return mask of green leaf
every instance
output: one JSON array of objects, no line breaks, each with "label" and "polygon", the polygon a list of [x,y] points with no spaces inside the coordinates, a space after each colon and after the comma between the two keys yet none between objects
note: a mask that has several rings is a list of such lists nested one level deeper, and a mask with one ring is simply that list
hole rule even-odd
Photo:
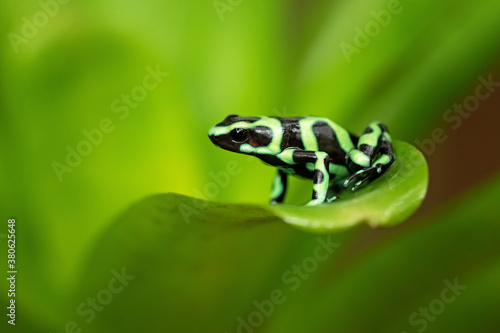
[{"label": "green leaf", "polygon": [[[147,198],[133,206],[118,219],[98,243],[82,281],[82,287],[75,303],[99,295],[119,271],[133,277],[122,290],[112,297],[115,301],[94,319],[89,314],[82,317],[92,323],[93,331],[128,330],[153,331],[163,326],[170,331],[188,332],[233,330],[238,317],[252,311],[256,295],[262,300],[270,297],[268,285],[302,258],[303,254],[319,244],[337,244],[353,234],[348,232],[325,236],[319,236],[292,228],[288,224],[316,232],[334,232],[365,222],[373,226],[388,226],[402,221],[416,209],[425,195],[427,184],[427,168],[424,157],[411,145],[401,142],[394,142],[397,162],[378,179],[355,193],[344,192],[340,201],[315,207],[280,205],[227,204],[207,201],[177,194],[160,194]],[[161,308],[164,316],[151,318],[150,308]],[[135,316],[148,319],[144,321],[129,320]],[[130,303],[139,305],[130,314]]]},{"label": "green leaf", "polygon": [[[127,332],[152,331],[175,332],[217,332],[232,331],[237,317],[246,313],[257,295],[266,289],[271,279],[285,269],[288,256],[293,255],[293,248],[298,251],[318,236],[304,233],[283,223],[261,223],[276,220],[265,209],[251,206],[208,203],[205,209],[197,208],[197,212],[185,219],[178,211],[193,203],[192,198],[170,194],[149,197],[133,206],[118,219],[99,241],[90,257],[91,261],[82,277],[80,292],[75,301],[75,305],[97,295],[113,278],[113,270],[134,277],[123,290],[113,295],[113,302],[108,305],[92,319],[85,314],[79,321],[89,320],[88,327],[93,332],[123,331]],[[82,329],[88,325],[82,322]]]},{"label": "green leaf", "polygon": [[[178,204],[179,211],[185,220],[189,222],[193,215],[203,220],[212,221],[229,221],[233,223],[253,221],[266,221],[279,220],[310,231],[319,232],[331,232],[345,229],[361,223],[366,223],[373,227],[384,226],[392,226],[405,220],[418,208],[424,197],[427,189],[428,176],[427,165],[424,157],[416,148],[406,143],[395,141],[394,146],[397,161],[381,176],[356,192],[346,190],[340,193],[341,200],[332,203],[313,207],[307,206],[277,205],[258,205],[224,204],[204,201],[170,193],[164,200]],[[201,215],[198,207],[204,207]]]},{"label": "green leaf", "polygon": [[427,165],[424,156],[414,147],[404,142],[396,141],[394,145],[396,161],[385,173],[356,192],[346,189],[339,194],[341,199],[332,203],[315,206],[269,205],[231,204],[212,202],[172,193],[158,197],[167,203],[175,206],[178,213],[186,223],[190,223],[193,219],[215,223],[222,222],[234,224],[253,222],[266,222],[278,220],[314,232],[332,232],[342,230],[365,222],[372,227],[385,227],[394,225],[403,221],[407,218],[418,208],[426,194],[428,179]]},{"label": "green leaf", "polygon": [[[319,332],[342,331],[364,332],[372,327],[373,332],[414,331],[407,317],[441,296],[446,280],[453,282],[458,276],[458,283],[469,287],[454,303],[446,305],[446,311],[436,323],[429,323],[434,331],[454,331],[445,328],[457,326],[472,306],[478,305],[496,284],[500,271],[494,268],[498,262],[498,211],[490,210],[500,192],[498,180],[491,187],[466,198],[448,208],[452,214],[444,214],[426,223],[401,231],[396,238],[388,232],[360,255],[355,253],[366,238],[356,236],[352,231],[325,236],[302,232],[283,223],[267,223],[276,220],[266,209],[247,205],[228,205],[212,203],[194,202],[192,198],[170,194],[150,197],[133,206],[119,218],[97,243],[82,280],[81,293],[74,306],[90,297],[101,297],[113,278],[111,271],[115,270],[134,277],[90,322],[93,332],[121,331],[216,332],[234,332],[239,324],[238,318],[248,321],[249,315],[257,310],[255,303],[263,304],[275,289],[285,291],[286,302],[276,306],[260,331],[270,332],[309,331]],[[320,239],[339,246],[324,263],[302,280],[295,291],[284,274],[313,255]],[[492,327],[495,318],[479,312],[472,314],[477,322],[483,322],[486,327]],[[186,220],[179,212],[188,205],[198,208]],[[498,308],[498,297],[488,297],[484,309]],[[360,317],[368,320],[354,320]]]}]

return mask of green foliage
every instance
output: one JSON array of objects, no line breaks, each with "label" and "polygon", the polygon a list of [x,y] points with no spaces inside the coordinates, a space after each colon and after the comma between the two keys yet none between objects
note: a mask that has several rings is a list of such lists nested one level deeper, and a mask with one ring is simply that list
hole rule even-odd
[{"label": "green foliage", "polygon": [[[499,213],[489,210],[500,194],[500,178],[489,186],[479,190],[426,223],[418,231],[411,228],[399,232],[395,238],[387,234],[345,264],[344,257],[357,250],[348,246],[360,235],[353,232],[322,236],[302,232],[285,224],[270,214],[267,209],[254,206],[198,203],[206,208],[187,222],[181,212],[181,205],[192,205],[192,199],[170,194],[158,195],[144,199],[127,210],[98,241],[83,276],[80,297],[82,301],[89,295],[96,295],[111,279],[110,267],[134,277],[121,293],[116,294],[105,312],[98,314],[92,325],[102,331],[158,331],[212,332],[237,331],[242,320],[260,332],[304,332],[359,331],[384,332],[423,327],[420,308],[442,297],[442,292],[449,284],[458,286],[457,290],[445,293],[446,299],[454,299],[436,323],[426,321],[430,332],[441,332],[451,327],[460,331],[461,316],[467,316],[469,322],[480,323],[485,329],[499,324],[494,312],[500,305],[499,297],[485,296],[486,290],[497,290],[500,272],[497,268],[500,252],[497,243]],[[470,307],[477,307],[486,311],[469,311]],[[415,312],[412,322],[408,319]]]}]

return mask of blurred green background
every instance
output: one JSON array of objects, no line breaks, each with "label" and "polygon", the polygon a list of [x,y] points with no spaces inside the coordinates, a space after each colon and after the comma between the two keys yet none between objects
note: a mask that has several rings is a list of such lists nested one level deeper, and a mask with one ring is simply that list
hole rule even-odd
[{"label": "blurred green background", "polygon": [[[498,332],[500,303],[499,232],[500,160],[497,153],[500,98],[498,82],[479,89],[485,98],[474,98],[483,80],[500,82],[500,4],[497,0],[463,1],[346,1],[197,0],[186,2],[165,0],[129,1],[4,1],[0,6],[1,47],[0,52],[0,204],[2,253],[6,253],[7,218],[17,219],[18,291],[18,332],[63,332],[68,322],[75,321],[83,332],[141,331],[156,332],[333,332]],[[196,226],[170,230],[168,248],[143,245],[120,251],[135,242],[133,233],[113,243],[116,218],[133,203],[153,193],[175,192],[217,201],[267,203],[274,171],[257,160],[225,152],[209,143],[207,129],[229,114],[281,116],[324,115],[358,134],[374,119],[387,123],[393,137],[417,145],[426,156],[430,167],[430,194],[413,220],[393,229],[374,230],[364,227],[331,236],[341,246],[313,275],[260,325],[239,326],[238,317],[246,318],[256,309],[252,301],[266,299],[272,290],[287,287],[281,273],[311,254],[317,245],[317,237],[284,225],[255,228],[231,237],[196,230]],[[137,278],[87,324],[77,310],[79,304],[109,284],[113,269],[119,272],[124,264]],[[408,317],[440,296],[442,289],[456,278],[469,288],[427,325],[411,323]],[[212,193],[205,188],[233,160],[242,170],[225,186]],[[289,203],[306,203],[310,192],[310,182],[292,181]],[[208,278],[195,278],[199,272],[185,263],[201,255],[199,265],[210,263]],[[7,283],[2,279],[1,304],[7,304]],[[157,261],[170,250],[178,255],[169,262]],[[223,260],[224,254],[235,251],[242,260]],[[206,250],[204,236],[214,240]]]}]

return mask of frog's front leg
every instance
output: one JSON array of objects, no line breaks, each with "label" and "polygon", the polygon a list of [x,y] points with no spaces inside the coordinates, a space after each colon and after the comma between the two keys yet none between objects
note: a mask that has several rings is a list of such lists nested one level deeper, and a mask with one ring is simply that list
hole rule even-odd
[{"label": "frog's front leg", "polygon": [[347,156],[347,162],[348,168],[354,173],[346,179],[344,186],[347,187],[353,180],[358,180],[353,187],[353,192],[362,184],[377,177],[384,171],[391,166],[395,159],[392,148],[392,144],[391,137],[386,126],[383,123],[372,122],[358,140],[357,149],[350,150]]},{"label": "frog's front leg", "polygon": [[283,170],[279,169],[275,177],[272,188],[271,199],[271,204],[275,204],[283,202],[287,187],[287,175]]},{"label": "frog's front leg", "polygon": [[314,163],[312,200],[306,205],[310,206],[317,205],[324,203],[326,200],[329,184],[329,177],[328,168],[330,161],[330,157],[326,152],[316,151],[309,151],[296,148],[288,148],[277,156],[284,162],[291,165],[301,163]]}]

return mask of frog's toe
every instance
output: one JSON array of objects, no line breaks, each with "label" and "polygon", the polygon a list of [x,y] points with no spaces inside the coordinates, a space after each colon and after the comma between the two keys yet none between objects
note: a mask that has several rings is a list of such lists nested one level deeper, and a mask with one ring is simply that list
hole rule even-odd
[{"label": "frog's toe", "polygon": [[362,169],[351,175],[345,180],[343,185],[344,187],[348,187],[350,183],[361,177],[366,177],[366,175],[372,168],[371,166],[370,168]]},{"label": "frog's toe", "polygon": [[378,167],[373,166],[358,171],[350,176],[345,180],[343,185],[344,187],[348,187],[350,183],[356,181],[356,182],[351,190],[355,191],[364,183],[377,176],[377,174],[381,172],[378,171]]},{"label": "frog's toe", "polygon": [[355,179],[360,175],[365,172],[365,169],[362,169],[351,175],[344,181],[343,185],[344,187],[348,187],[350,182],[351,182]]},{"label": "frog's toe", "polygon": [[339,197],[335,195],[334,196],[326,200],[326,202],[330,203],[335,201],[340,200],[340,197]]},{"label": "frog's toe", "polygon": [[369,175],[355,183],[352,189],[352,191],[356,191],[361,185],[368,181],[371,177],[371,175]]}]

